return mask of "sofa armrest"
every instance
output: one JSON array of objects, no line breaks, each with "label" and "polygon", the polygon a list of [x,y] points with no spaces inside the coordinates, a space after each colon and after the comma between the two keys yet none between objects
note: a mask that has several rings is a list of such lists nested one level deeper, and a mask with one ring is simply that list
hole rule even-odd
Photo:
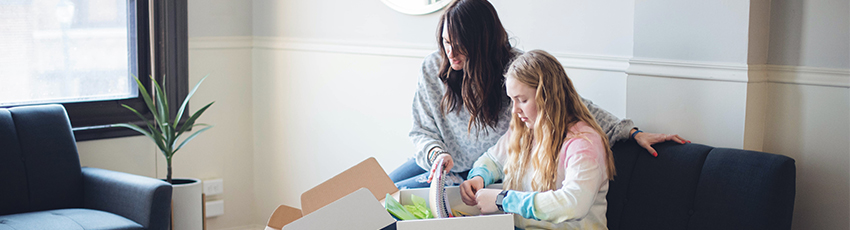
[{"label": "sofa armrest", "polygon": [[113,213],[125,217],[138,223],[147,229],[166,229],[170,226],[172,186],[161,180],[125,173],[95,168],[82,167],[84,194],[84,207]]}]

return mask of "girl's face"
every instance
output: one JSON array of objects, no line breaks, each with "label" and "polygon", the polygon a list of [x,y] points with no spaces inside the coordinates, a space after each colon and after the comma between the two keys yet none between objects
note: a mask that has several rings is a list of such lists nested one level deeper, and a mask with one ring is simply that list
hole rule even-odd
[{"label": "girl's face", "polygon": [[535,98],[535,89],[518,81],[513,77],[506,77],[506,93],[511,98],[512,104],[512,112],[516,114],[522,122],[524,122],[529,129],[532,129],[537,116],[537,106]]},{"label": "girl's face", "polygon": [[451,45],[451,38],[449,38],[447,23],[443,23],[442,41],[446,55],[449,59],[452,69],[457,71],[462,70],[464,65],[467,60],[465,56],[461,54],[454,52]]}]

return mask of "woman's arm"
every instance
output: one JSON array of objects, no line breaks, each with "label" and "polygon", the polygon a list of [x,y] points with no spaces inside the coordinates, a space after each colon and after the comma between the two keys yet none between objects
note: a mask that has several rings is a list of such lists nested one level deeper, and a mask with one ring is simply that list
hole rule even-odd
[{"label": "woman's arm", "polygon": [[592,101],[581,97],[583,104],[584,102],[591,114],[593,114],[597,122],[609,138],[609,144],[613,146],[617,142],[621,140],[627,140],[632,137],[636,140],[638,144],[646,149],[652,155],[657,157],[657,153],[651,145],[667,141],[673,141],[682,144],[691,142],[675,134],[669,135],[671,134],[649,133],[643,132],[633,135],[638,130],[631,119],[620,119],[609,112],[592,103]]},{"label": "woman's arm", "polygon": [[582,97],[581,100],[587,107],[589,111],[595,118],[597,122],[608,137],[610,145],[612,145],[620,140],[625,140],[629,138],[633,128],[636,128],[632,120],[628,119],[621,119],[601,108],[589,100]]},{"label": "woman's arm", "polygon": [[424,169],[428,170],[432,168],[429,159],[429,152],[435,148],[446,149],[443,139],[436,122],[437,116],[441,116],[439,109],[439,100],[435,101],[435,98],[440,98],[434,90],[435,84],[441,84],[438,77],[436,77],[439,60],[437,53],[432,53],[422,62],[422,73],[418,81],[418,86],[412,104],[412,116],[413,124],[409,136],[417,150],[415,156],[417,164]]}]

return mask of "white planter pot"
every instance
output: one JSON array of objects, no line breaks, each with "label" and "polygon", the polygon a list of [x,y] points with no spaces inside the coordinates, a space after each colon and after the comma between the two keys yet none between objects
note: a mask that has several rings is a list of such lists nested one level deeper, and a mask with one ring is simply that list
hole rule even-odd
[{"label": "white planter pot", "polygon": [[203,228],[202,196],[203,188],[201,181],[197,179],[189,178],[174,179],[173,177],[172,182],[173,192],[172,196],[173,206],[173,230],[202,230]]}]

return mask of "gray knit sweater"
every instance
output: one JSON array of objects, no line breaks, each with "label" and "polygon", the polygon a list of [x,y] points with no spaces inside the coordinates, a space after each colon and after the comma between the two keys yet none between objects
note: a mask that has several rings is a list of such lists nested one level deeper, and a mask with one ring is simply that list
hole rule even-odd
[{"label": "gray knit sweater", "polygon": [[[497,143],[500,137],[508,130],[511,117],[510,101],[507,99],[501,110],[498,123],[495,128],[487,126],[483,129],[476,129],[474,125],[470,133],[468,129],[469,113],[462,105],[456,110],[443,115],[440,110],[440,102],[447,89],[438,76],[442,55],[437,51],[426,57],[422,65],[422,73],[418,81],[418,87],[412,105],[413,126],[409,135],[417,150],[415,156],[417,164],[424,169],[429,170],[431,166],[427,159],[427,152],[434,147],[439,147],[448,152],[452,156],[454,163],[453,172],[463,172],[471,169],[474,163],[484,152]],[[589,110],[595,117],[597,122],[608,136],[611,144],[621,140],[629,138],[629,132],[635,126],[630,119],[620,119],[595,105],[589,100],[582,98]]]}]

